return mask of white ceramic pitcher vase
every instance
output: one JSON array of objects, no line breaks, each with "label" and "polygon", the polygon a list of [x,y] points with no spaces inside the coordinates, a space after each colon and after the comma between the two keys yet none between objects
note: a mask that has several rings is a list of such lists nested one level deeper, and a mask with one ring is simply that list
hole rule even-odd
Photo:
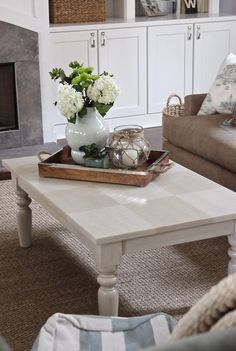
[{"label": "white ceramic pitcher vase", "polygon": [[85,152],[79,151],[79,148],[84,145],[89,145],[94,143],[101,148],[105,146],[107,142],[109,135],[109,128],[107,123],[97,110],[97,109],[93,107],[89,107],[87,110],[87,114],[82,118],[77,117],[75,124],[69,122],[66,127],[66,131],[65,131],[67,142],[71,149],[71,155],[75,163],[83,165],[84,161],[83,157]]}]

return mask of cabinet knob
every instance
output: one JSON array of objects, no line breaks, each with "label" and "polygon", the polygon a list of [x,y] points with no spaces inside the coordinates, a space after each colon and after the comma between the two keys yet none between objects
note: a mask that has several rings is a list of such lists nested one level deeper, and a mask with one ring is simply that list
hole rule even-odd
[{"label": "cabinet knob", "polygon": [[106,43],[105,32],[101,32],[101,46],[104,47]]},{"label": "cabinet knob", "polygon": [[91,48],[95,48],[96,44],[95,37],[95,33],[93,32],[91,33],[90,34],[90,46]]},{"label": "cabinet knob", "polygon": [[200,29],[201,29],[200,25],[197,25],[196,35],[196,39],[199,40],[201,37],[201,33]]},{"label": "cabinet knob", "polygon": [[191,40],[192,38],[192,26],[188,26],[187,31],[187,40]]}]

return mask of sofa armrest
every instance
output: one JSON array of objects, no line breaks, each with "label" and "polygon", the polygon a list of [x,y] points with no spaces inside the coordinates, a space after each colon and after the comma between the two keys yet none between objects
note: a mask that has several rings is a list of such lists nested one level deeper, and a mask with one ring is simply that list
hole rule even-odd
[{"label": "sofa armrest", "polygon": [[206,96],[206,94],[192,94],[194,95],[189,95],[185,96],[185,116],[192,115],[196,115],[198,112],[201,106],[203,101]]}]

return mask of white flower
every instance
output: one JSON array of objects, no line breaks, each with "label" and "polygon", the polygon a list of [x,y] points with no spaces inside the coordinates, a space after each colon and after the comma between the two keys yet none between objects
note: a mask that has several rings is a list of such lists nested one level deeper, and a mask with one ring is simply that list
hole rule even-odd
[{"label": "white flower", "polygon": [[81,92],[77,92],[74,88],[68,85],[59,84],[58,90],[57,93],[57,107],[63,116],[64,116],[68,119],[72,118],[77,113],[82,110],[82,109],[84,105],[84,101]]},{"label": "white flower", "polygon": [[96,80],[94,84],[88,87],[87,92],[88,97],[93,101],[105,104],[109,104],[113,103],[119,94],[119,89],[117,85],[111,76],[107,75],[101,75],[98,80]]}]

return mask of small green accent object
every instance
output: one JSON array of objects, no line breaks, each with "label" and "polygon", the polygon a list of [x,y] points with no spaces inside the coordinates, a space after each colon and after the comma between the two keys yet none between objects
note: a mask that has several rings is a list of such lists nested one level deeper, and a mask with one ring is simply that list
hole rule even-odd
[{"label": "small green accent object", "polygon": [[84,165],[88,167],[99,168],[109,168],[108,148],[106,147],[99,149],[95,143],[88,145],[84,145],[79,148],[79,151],[83,151],[85,154],[83,157],[85,162]]},{"label": "small green accent object", "polygon": [[98,168],[102,168],[106,169],[109,168],[109,159],[107,154],[105,157],[106,158],[101,159],[85,158],[84,159],[85,163],[83,164],[87,167]]}]

